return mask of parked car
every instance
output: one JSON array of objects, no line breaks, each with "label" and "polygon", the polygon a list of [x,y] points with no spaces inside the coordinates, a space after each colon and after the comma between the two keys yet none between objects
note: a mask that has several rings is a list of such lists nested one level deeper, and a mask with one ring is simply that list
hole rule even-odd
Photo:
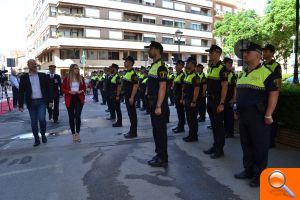
[{"label": "parked car", "polygon": [[[294,76],[292,76],[288,78],[284,81],[284,83],[291,84],[293,83]],[[300,81],[300,74],[298,74],[298,78]]]}]

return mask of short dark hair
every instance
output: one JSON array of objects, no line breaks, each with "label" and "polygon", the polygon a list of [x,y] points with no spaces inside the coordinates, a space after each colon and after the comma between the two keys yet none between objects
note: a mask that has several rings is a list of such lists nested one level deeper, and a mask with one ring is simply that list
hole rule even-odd
[{"label": "short dark hair", "polygon": [[56,68],[56,66],[54,65],[49,65],[48,68],[53,68],[51,67]]}]

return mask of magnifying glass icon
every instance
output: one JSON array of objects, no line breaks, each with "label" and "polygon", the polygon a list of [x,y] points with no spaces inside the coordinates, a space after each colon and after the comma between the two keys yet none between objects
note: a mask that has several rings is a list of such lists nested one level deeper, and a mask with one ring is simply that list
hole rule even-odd
[{"label": "magnifying glass icon", "polygon": [[286,183],[286,178],[284,174],[280,171],[278,170],[274,170],[269,176],[269,180],[268,180],[271,187],[274,187],[272,188],[278,189],[282,188],[283,189],[288,193],[290,197],[295,198],[295,194],[293,193],[291,189],[290,189],[285,185]]}]

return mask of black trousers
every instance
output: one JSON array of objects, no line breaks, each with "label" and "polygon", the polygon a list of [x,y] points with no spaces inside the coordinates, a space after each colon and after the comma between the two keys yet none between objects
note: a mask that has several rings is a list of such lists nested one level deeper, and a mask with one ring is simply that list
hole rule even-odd
[{"label": "black trousers", "polygon": [[169,94],[170,102],[173,106],[175,102],[174,94],[174,90],[170,88],[169,89]]},{"label": "black trousers", "polygon": [[228,136],[233,136],[234,134],[234,115],[233,108],[232,104],[231,104],[227,102],[226,102],[224,106],[224,123],[225,135]]},{"label": "black trousers", "polygon": [[205,120],[206,118],[206,97],[202,97],[200,100],[200,103],[198,109],[199,107],[198,111],[199,109],[199,116],[201,120]]},{"label": "black trousers", "polygon": [[78,95],[72,95],[70,106],[70,107],[67,108],[68,112],[69,119],[69,123],[72,134],[78,133],[80,132],[81,122],[81,113],[83,108],[83,104],[80,101],[78,97]]},{"label": "black trousers", "polygon": [[102,99],[102,103],[105,104],[106,104],[107,100],[105,99],[107,99],[107,95],[106,95],[104,90],[102,89],[100,89],[100,91]]},{"label": "black trousers", "polygon": [[184,104],[182,103],[180,103],[180,99],[175,99],[175,106],[177,111],[178,121],[178,128],[180,129],[184,129],[185,121],[185,115]]},{"label": "black trousers", "polygon": [[141,100],[141,92],[139,88],[136,94],[136,104],[138,108],[140,108]]},{"label": "black trousers", "polygon": [[13,106],[16,107],[17,107],[18,103],[19,92],[18,88],[13,86],[12,88],[13,96]]},{"label": "black trousers", "polygon": [[145,91],[144,90],[140,90],[140,92],[142,103],[142,108],[145,109],[146,109],[146,100]]},{"label": "black trousers", "polygon": [[112,96],[110,97],[111,105],[111,113],[113,118],[115,118],[115,117],[117,113],[117,123],[121,123],[122,125],[122,114],[120,106],[120,99],[118,100],[116,100],[116,96]]},{"label": "black trousers", "polygon": [[108,109],[110,113],[110,117],[115,118],[116,116],[114,111],[113,110],[112,99],[108,93],[107,96],[107,103]]},{"label": "black trousers", "polygon": [[137,135],[137,114],[136,112],[135,101],[132,106],[129,101],[129,98],[125,98],[125,102],[128,113],[128,114],[130,121],[131,125],[130,126],[130,134],[135,135]]},{"label": "black trousers", "polygon": [[99,101],[98,96],[98,89],[97,88],[93,88],[93,99],[96,103],[97,102]]},{"label": "black trousers", "polygon": [[278,118],[277,109],[276,107],[274,114],[272,115],[273,121],[273,123],[271,125],[270,143],[270,145],[275,145],[276,141],[275,142],[278,131]]},{"label": "black trousers", "polygon": [[252,172],[255,176],[259,176],[263,170],[267,167],[268,159],[268,154],[270,138],[270,126],[264,123],[264,114],[259,112],[257,109],[253,108],[246,111],[239,111],[240,120],[239,121],[240,136],[241,144],[243,152],[243,163],[244,167],[248,172]]},{"label": "black trousers", "polygon": [[189,136],[192,138],[198,138],[198,128],[197,113],[198,115],[197,107],[191,107],[191,101],[186,101],[185,104],[185,109],[187,121],[189,128]]},{"label": "black trousers", "polygon": [[220,113],[217,112],[217,108],[220,102],[220,98],[219,98],[211,96],[209,98],[208,96],[207,109],[208,113],[210,118],[213,131],[213,136],[214,140],[213,147],[214,148],[216,153],[220,153],[223,152],[223,148],[225,144],[225,140],[224,121],[224,112],[220,112]]},{"label": "black trousers", "polygon": [[163,160],[168,161],[167,142],[167,112],[167,98],[166,98],[161,107],[162,113],[160,116],[156,115],[155,112],[157,100],[156,96],[151,97],[150,95],[149,99],[150,111],[151,120],[153,131],[153,135],[155,143],[155,151],[157,155],[157,156]]},{"label": "black trousers", "polygon": [[53,108],[49,108],[48,106],[48,111],[49,117],[53,118],[54,121],[57,121],[58,120],[59,112],[59,95],[58,97],[54,97],[54,106]]}]

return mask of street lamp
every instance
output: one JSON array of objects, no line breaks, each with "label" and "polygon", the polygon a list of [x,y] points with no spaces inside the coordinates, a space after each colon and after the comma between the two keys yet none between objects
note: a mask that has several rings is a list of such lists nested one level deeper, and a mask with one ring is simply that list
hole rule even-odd
[{"label": "street lamp", "polygon": [[293,55],[295,52],[295,44],[296,36],[294,34],[293,37],[292,35],[290,39],[293,41],[293,50],[292,48],[293,51]]},{"label": "street lamp", "polygon": [[178,45],[178,59],[180,59],[180,44],[181,38],[183,34],[183,32],[182,31],[178,29],[175,33],[176,39],[177,37]]}]

